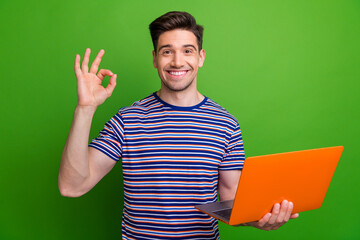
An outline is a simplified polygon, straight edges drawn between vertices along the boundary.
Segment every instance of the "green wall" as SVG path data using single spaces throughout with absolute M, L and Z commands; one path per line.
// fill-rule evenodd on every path
M 0 200 L 0 239 L 121 239 L 122 186 L 121 165 L 117 164 L 111 172 L 89 193 L 77 199 L 61 197 L 57 187 L 57 178 L 61 154 L 71 123 L 76 101 L 76 80 L 73 70 L 74 55 L 84 53 L 86 46 L 92 49 L 91 61 L 102 47 L 106 52 L 100 67 L 109 69 L 118 74 L 118 83 L 112 97 L 99 108 L 92 123 L 91 137 L 95 137 L 104 124 L 118 109 L 148 95 L 160 87 L 160 82 L 152 63 L 152 45 L 147 24 L 163 13 L 173 10 L 184 10 L 192 13 L 205 28 L 204 36 L 205 64 L 198 75 L 198 87 L 201 92 L 216 101 L 238 118 L 242 130 L 246 154 L 249 156 L 340 145 L 344 145 L 344 151 L 322 207 L 317 210 L 301 213 L 299 218 L 276 231 L 266 232 L 251 228 L 220 225 L 222 239 L 320 239 L 359 239 L 360 161 L 359 157 L 360 75 L 360 0 L 249 1 L 196 1 L 192 0 L 172 1 L 168 0 L 154 1 L 107 0 L 99 1 L 19 1 L 1 0 L 0 5 L 1 45 L 0 130 L 1 135 Z

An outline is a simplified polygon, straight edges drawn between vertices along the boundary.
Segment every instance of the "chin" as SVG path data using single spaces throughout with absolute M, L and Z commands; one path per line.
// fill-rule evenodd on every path
M 192 85 L 193 81 L 190 82 L 186 84 L 176 85 L 178 84 L 169 84 L 168 82 L 162 81 L 166 88 L 172 91 L 177 92 L 183 91 L 187 89 Z

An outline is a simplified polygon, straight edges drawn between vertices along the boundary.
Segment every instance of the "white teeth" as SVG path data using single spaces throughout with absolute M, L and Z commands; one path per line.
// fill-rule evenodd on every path
M 186 71 L 182 72 L 170 72 L 171 75 L 182 75 L 186 73 Z

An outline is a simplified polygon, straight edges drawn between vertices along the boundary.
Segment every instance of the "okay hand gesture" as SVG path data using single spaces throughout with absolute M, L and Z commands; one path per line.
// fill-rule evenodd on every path
M 78 106 L 85 106 L 96 107 L 100 105 L 109 97 L 110 97 L 116 85 L 116 79 L 117 75 L 106 69 L 102 69 L 98 70 L 99 65 L 104 54 L 104 50 L 100 50 L 98 54 L 93 62 L 89 72 L 88 65 L 90 53 L 90 48 L 87 48 L 85 52 L 81 67 L 80 66 L 80 56 L 81 55 L 77 54 L 75 60 L 75 66 L 74 68 L 77 79 L 77 84 Z M 110 82 L 105 89 L 101 84 L 105 76 L 110 76 Z

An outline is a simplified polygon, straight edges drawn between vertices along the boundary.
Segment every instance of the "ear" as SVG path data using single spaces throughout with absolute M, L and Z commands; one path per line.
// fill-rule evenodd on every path
M 156 59 L 155 51 L 153 49 L 152 53 L 153 57 L 153 64 L 155 68 L 157 68 Z
M 203 49 L 201 49 L 199 54 L 200 58 L 199 57 L 199 62 L 198 66 L 201 67 L 203 66 L 205 59 L 205 50 Z

